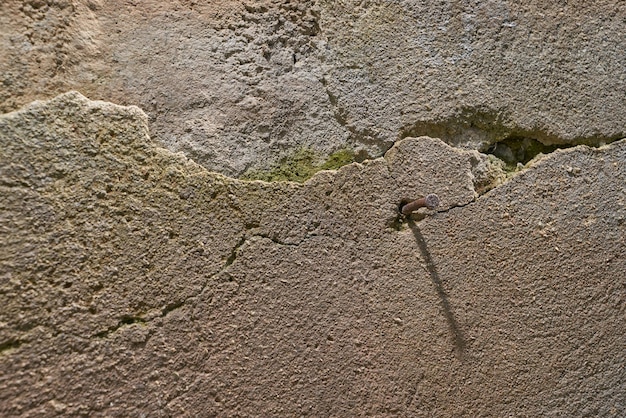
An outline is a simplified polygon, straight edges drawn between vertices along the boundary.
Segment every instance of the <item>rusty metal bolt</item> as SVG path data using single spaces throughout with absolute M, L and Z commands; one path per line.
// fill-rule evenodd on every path
M 428 195 L 419 199 L 406 203 L 401 206 L 400 210 L 403 215 L 407 216 L 420 208 L 425 207 L 432 210 L 439 206 L 439 197 L 435 194 L 428 194 Z

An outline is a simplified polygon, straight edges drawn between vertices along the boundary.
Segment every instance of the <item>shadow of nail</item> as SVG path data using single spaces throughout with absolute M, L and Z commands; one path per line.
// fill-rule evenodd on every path
M 434 285 L 442 306 L 444 314 L 454 341 L 455 350 L 459 358 L 463 359 L 466 347 L 466 342 L 462 332 L 459 327 L 453 313 L 446 293 L 423 236 L 414 220 L 408 218 L 408 224 L 414 236 Z

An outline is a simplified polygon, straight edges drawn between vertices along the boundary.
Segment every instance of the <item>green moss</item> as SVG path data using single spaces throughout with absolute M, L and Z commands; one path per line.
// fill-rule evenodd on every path
M 311 149 L 305 148 L 298 151 L 291 156 L 283 160 L 278 164 L 266 171 L 256 170 L 246 172 L 241 178 L 247 180 L 261 180 L 270 182 L 279 181 L 285 181 L 304 182 L 320 170 L 333 170 L 355 161 L 356 154 L 352 150 L 346 149 L 340 150 L 328 156 L 327 160 L 320 162 L 319 156 Z
M 356 154 L 351 150 L 346 149 L 342 149 L 328 156 L 328 159 L 321 165 L 320 170 L 335 170 L 343 166 L 351 163 L 355 161 Z

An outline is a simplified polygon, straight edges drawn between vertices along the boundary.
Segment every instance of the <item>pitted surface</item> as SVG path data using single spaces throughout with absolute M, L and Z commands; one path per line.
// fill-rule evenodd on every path
M 199 416 L 345 415 L 452 416 L 619 416 L 626 409 L 624 364 L 625 294 L 626 142 L 598 148 L 578 147 L 546 156 L 506 183 L 478 197 L 475 187 L 485 157 L 474 151 L 461 151 L 429 137 L 400 140 L 383 158 L 319 173 L 305 184 L 248 182 L 226 178 L 155 145 L 148 135 L 148 118 L 137 108 L 90 101 L 74 92 L 0 117 L 0 306 L 0 413 L 5 416 Z M 402 197 L 436 191 L 441 199 L 441 210 L 390 228 Z
M 4 1 L 0 9 L 0 111 L 8 112 L 37 99 L 50 98 L 74 88 L 91 98 L 140 107 L 148 114 L 152 137 L 173 152 L 181 151 L 206 168 L 232 176 L 268 167 L 304 148 L 313 150 L 322 157 L 347 147 L 373 157 L 382 156 L 400 137 L 429 135 L 458 146 L 484 150 L 491 143 L 512 137 L 533 138 L 547 143 L 600 145 L 625 136 L 626 58 L 626 3 L 620 1 L 560 2 L 496 0 L 490 1 L 282 1 L 196 1 L 54 0 Z

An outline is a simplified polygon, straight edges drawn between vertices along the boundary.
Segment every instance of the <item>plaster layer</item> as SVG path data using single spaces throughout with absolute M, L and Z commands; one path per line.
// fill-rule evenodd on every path
M 303 1 L 195 1 L 7 0 L 0 7 L 0 111 L 9 112 L 36 99 L 50 98 L 73 88 L 92 98 L 141 107 L 147 113 L 154 138 L 173 152 L 181 152 L 211 170 L 234 176 L 269 166 L 303 148 L 311 148 L 323 156 L 348 146 L 360 153 L 357 159 L 380 156 L 402 137 L 428 135 L 462 147 L 484 150 L 492 143 L 510 137 L 527 137 L 558 144 L 584 143 L 599 145 L 625 136 L 624 101 L 626 94 L 626 3 L 621 1 L 559 2 L 497 0 L 485 1 Z
M 538 161 L 510 181 L 478 197 L 475 186 L 485 171 L 486 158 L 475 151 L 461 151 L 433 138 L 407 138 L 399 142 L 382 158 L 317 174 L 305 184 L 231 180 L 156 145 L 148 135 L 148 117 L 137 108 L 90 101 L 74 92 L 0 116 L 0 393 L 0 415 L 7 416 L 493 416 L 621 416 L 626 409 L 625 334 L 626 141 L 595 149 L 583 146 L 556 152 Z M 442 200 L 441 211 L 398 224 L 397 205 L 401 199 L 436 191 Z

